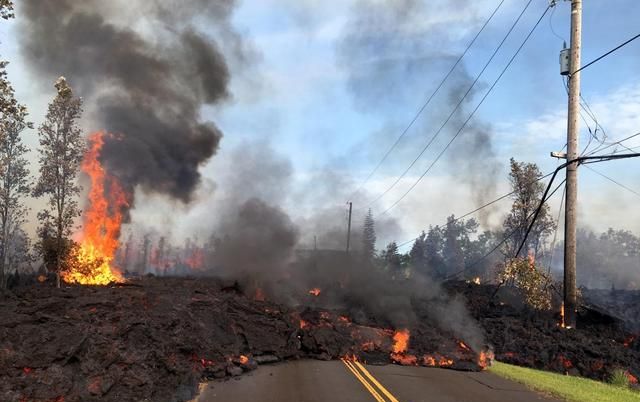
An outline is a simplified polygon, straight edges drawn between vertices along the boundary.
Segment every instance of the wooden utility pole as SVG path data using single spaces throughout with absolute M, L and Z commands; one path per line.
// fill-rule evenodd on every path
M 565 225 L 564 274 L 564 295 L 565 327 L 570 328 L 576 328 L 577 295 L 576 290 L 576 254 L 577 206 L 578 162 L 573 162 L 566 167 L 566 192 Z M 582 0 L 571 0 L 571 27 L 569 77 L 568 116 L 567 135 L 567 161 L 574 161 L 579 155 L 578 145 L 579 123 L 580 81 L 581 49 L 582 5 Z
M 351 231 L 352 211 L 352 202 L 348 202 L 349 206 L 348 219 L 348 230 L 347 235 L 346 252 L 349 253 L 350 247 L 350 235 Z

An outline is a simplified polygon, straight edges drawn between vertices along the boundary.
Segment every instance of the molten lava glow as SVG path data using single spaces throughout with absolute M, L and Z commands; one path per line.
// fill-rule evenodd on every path
M 491 350 L 483 351 L 485 350 L 481 351 L 478 357 L 477 363 L 480 368 L 484 370 L 485 369 L 489 366 L 491 366 L 495 357 L 493 352 Z
M 459 343 L 458 341 L 458 345 L 459 345 L 461 349 L 465 350 L 470 351 L 470 349 L 464 342 L 460 341 Z
M 204 267 L 204 250 L 200 248 L 195 248 L 190 251 L 186 258 L 184 262 L 191 270 L 202 270 Z
M 562 355 L 558 355 L 557 360 L 562 364 L 565 369 L 569 369 L 573 367 L 573 363 L 567 358 Z
M 407 329 L 403 329 L 395 332 L 393 336 L 393 342 L 394 340 L 393 349 L 393 353 L 405 353 L 408 348 L 408 344 L 410 336 L 410 331 Z
M 316 297 L 320 295 L 321 291 L 321 289 L 317 288 L 313 288 L 308 291 L 309 294 Z
M 393 342 L 391 357 L 393 361 L 402 365 L 417 365 L 418 360 L 416 356 L 410 354 L 406 354 L 408 347 L 409 340 L 410 336 L 410 331 L 407 329 L 402 329 L 395 332 L 393 336 Z
M 340 316 L 338 319 L 339 322 L 344 323 L 346 324 L 351 322 L 351 320 L 346 316 Z
M 630 336 L 624 340 L 623 345 L 628 348 L 633 343 L 636 338 L 636 336 Z
M 114 282 L 123 282 L 122 274 L 112 264 L 117 249 L 119 245 L 119 238 L 123 215 L 123 211 L 129 204 L 129 196 L 124 190 L 118 180 L 106 172 L 99 159 L 106 135 L 104 132 L 93 133 L 89 138 L 89 148 L 85 154 L 80 169 L 90 178 L 90 190 L 88 196 L 88 205 L 83 214 L 83 227 L 82 232 L 78 234 L 79 247 L 73 251 L 68 261 L 68 269 L 61 273 L 63 280 L 68 283 L 75 283 L 87 285 L 104 285 Z

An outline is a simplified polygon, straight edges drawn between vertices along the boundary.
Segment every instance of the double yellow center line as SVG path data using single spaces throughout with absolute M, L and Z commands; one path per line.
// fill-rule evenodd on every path
M 363 365 L 356 361 L 352 361 L 342 358 L 342 361 L 350 372 L 362 383 L 365 388 L 374 398 L 378 402 L 399 402 L 380 382 L 375 379 Z

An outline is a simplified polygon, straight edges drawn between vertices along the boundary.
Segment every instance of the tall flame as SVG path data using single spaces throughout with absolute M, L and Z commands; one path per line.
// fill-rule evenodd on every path
M 123 209 L 129 205 L 129 197 L 118 180 L 106 172 L 99 160 L 105 137 L 109 135 L 102 132 L 96 132 L 89 137 L 89 148 L 85 154 L 80 169 L 90 178 L 90 190 L 88 196 L 88 205 L 83 214 L 82 232 L 78 234 L 79 247 L 72 253 L 68 271 L 61 273 L 65 282 L 89 285 L 105 285 L 112 282 L 122 282 L 123 278 L 119 270 L 112 266 L 115 254 L 119 244 L 119 238 L 123 215 Z
M 394 340 L 393 349 L 393 353 L 403 353 L 407 351 L 410 335 L 410 331 L 407 329 L 403 329 L 395 332 L 393 336 L 393 342 Z

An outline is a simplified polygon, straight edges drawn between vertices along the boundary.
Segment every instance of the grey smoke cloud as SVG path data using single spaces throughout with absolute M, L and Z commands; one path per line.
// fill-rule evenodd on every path
M 344 35 L 336 51 L 340 65 L 347 72 L 348 84 L 356 104 L 363 111 L 378 114 L 400 109 L 403 118 L 390 124 L 359 145 L 375 164 L 405 128 L 462 52 L 459 44 L 471 39 L 451 38 L 451 24 L 477 25 L 482 20 L 475 12 L 475 2 L 463 1 L 452 4 L 411 0 L 389 1 L 360 0 L 355 3 L 347 23 Z M 469 188 L 476 204 L 481 205 L 495 195 L 497 173 L 500 169 L 491 139 L 492 130 L 489 124 L 472 119 L 439 164 L 447 164 L 447 172 L 453 172 L 454 179 Z M 401 173 L 435 134 L 471 85 L 474 79 L 468 71 L 463 60 L 428 106 L 379 171 L 379 175 Z M 426 169 L 461 126 L 475 106 L 474 96 L 483 89 L 481 80 L 463 102 L 458 110 L 408 176 L 418 176 Z M 485 210 L 480 218 L 481 223 L 488 225 L 490 213 Z M 457 19 L 452 21 L 451 14 Z
M 195 30 L 191 22 L 195 15 L 207 16 L 225 29 L 235 1 L 206 2 L 201 0 L 144 2 L 134 1 L 125 6 L 93 0 L 80 2 L 69 0 L 50 2 L 27 0 L 20 3 L 21 24 L 20 35 L 21 48 L 30 68 L 43 82 L 48 83 L 60 75 L 65 75 L 76 89 L 78 94 L 88 99 L 97 127 L 118 135 L 119 139 L 109 140 L 105 146 L 103 158 L 107 168 L 131 188 L 141 186 L 145 191 L 161 193 L 187 202 L 200 181 L 199 167 L 216 153 L 222 133 L 214 123 L 201 121 L 200 108 L 204 105 L 215 105 L 227 99 L 230 74 L 224 55 L 214 40 Z M 128 19 L 127 10 L 144 9 L 147 21 L 145 35 L 115 21 Z

